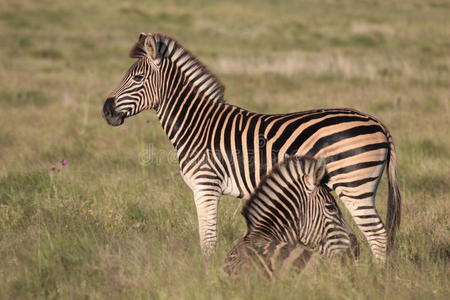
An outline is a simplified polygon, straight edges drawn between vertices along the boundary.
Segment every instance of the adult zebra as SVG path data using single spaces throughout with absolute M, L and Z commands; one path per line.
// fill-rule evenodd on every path
M 337 193 L 368 241 L 373 254 L 380 262 L 385 260 L 387 247 L 391 244 L 400 222 L 401 199 L 396 176 L 396 156 L 392 138 L 388 131 L 380 122 L 369 116 L 350 109 L 323 109 L 301 112 L 271 115 L 254 113 L 224 102 L 224 86 L 204 65 L 172 38 L 156 33 L 141 33 L 137 42 L 130 52 L 130 57 L 138 59 L 127 72 L 117 88 L 110 94 L 103 106 L 103 115 L 109 124 L 115 126 L 121 125 L 125 118 L 135 115 L 145 109 L 154 109 L 165 132 L 176 150 L 183 178 L 193 191 L 199 222 L 200 244 L 205 255 L 210 255 L 217 241 L 217 217 L 218 201 L 222 193 L 247 199 L 265 174 L 271 170 L 273 165 L 284 158 L 285 154 L 323 157 L 326 161 L 326 184 Z M 389 192 L 387 218 L 387 232 L 375 206 L 375 193 L 385 165 L 388 165 Z
M 338 206 L 328 188 L 320 182 L 325 174 L 325 161 L 304 157 L 297 157 L 293 156 L 276 165 L 262 180 L 242 210 L 247 226 L 247 234 L 239 240 L 229 253 L 225 261 L 225 270 L 230 274 L 237 274 L 243 269 L 248 269 L 254 264 L 261 266 L 263 271 L 271 279 L 275 273 L 282 273 L 292 266 L 296 267 L 301 270 L 313 256 L 321 256 L 330 257 L 347 253 L 350 257 L 357 258 L 360 250 L 356 238 L 345 222 Z

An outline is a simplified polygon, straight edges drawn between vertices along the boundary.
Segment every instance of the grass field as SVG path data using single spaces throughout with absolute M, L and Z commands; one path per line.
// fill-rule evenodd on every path
M 211 1 L 101 1 L 0 0 L 0 206 L 0 299 L 105 299 L 328 299 L 449 299 L 450 289 L 450 1 L 366 1 L 237 1 L 216 3 Z M 401 188 L 404 201 L 402 223 L 394 253 L 386 270 L 371 264 L 369 249 L 363 244 L 361 260 L 354 266 L 331 265 L 269 282 L 255 275 L 232 281 L 219 271 L 223 260 L 234 241 L 244 234 L 245 227 L 239 211 L 243 201 L 224 196 L 220 205 L 220 243 L 215 259 L 208 264 L 203 261 L 198 243 L 196 213 L 191 193 L 178 174 L 175 153 L 152 111 L 145 111 L 117 128 L 109 127 L 100 115 L 103 102 L 132 62 L 126 54 L 142 31 L 157 31 L 175 37 L 220 77 L 226 86 L 226 101 L 254 111 L 270 113 L 296 111 L 322 107 L 349 107 L 374 115 L 389 128 L 397 145 Z M 384 217 L 387 197 L 385 179 L 378 192 L 377 205 Z M 60 168 L 59 172 L 49 170 L 53 164 Z M 69 165 L 61 166 L 61 159 L 66 159 Z

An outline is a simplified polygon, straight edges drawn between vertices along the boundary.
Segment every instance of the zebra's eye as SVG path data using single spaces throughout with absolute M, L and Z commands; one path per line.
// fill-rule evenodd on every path
M 137 82 L 140 82 L 144 79 L 144 75 L 140 74 L 133 76 L 133 80 Z
M 337 211 L 337 209 L 335 205 L 327 204 L 326 203 L 325 207 L 328 211 L 333 212 Z

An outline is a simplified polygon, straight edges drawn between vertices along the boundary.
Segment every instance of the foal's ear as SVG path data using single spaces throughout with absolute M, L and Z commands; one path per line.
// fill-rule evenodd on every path
M 326 164 L 325 159 L 321 158 L 317 158 L 319 159 L 311 159 L 311 163 L 308 174 L 308 180 L 310 184 L 314 186 L 318 186 L 325 175 L 326 171 Z
M 140 33 L 138 40 L 134 46 L 130 51 L 129 56 L 132 58 L 148 58 L 152 60 L 156 65 L 160 64 L 162 56 L 166 49 L 166 45 L 162 40 L 162 36 L 158 34 L 154 33 Z

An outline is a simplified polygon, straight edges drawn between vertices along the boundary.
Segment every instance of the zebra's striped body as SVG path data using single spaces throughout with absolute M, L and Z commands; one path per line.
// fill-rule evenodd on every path
M 276 165 L 268 175 L 262 179 L 260 184 L 246 204 L 242 212 L 247 224 L 247 233 L 230 252 L 225 262 L 227 273 L 235 274 L 255 260 L 270 278 L 274 272 L 284 272 L 291 264 L 299 268 L 304 267 L 313 255 L 318 254 L 322 256 L 331 257 L 337 254 L 352 251 L 357 257 L 359 248 L 355 238 L 346 224 L 338 207 L 328 187 L 320 183 L 325 173 L 324 161 L 301 157 L 289 157 L 282 163 Z
M 224 103 L 224 87 L 199 61 L 173 39 L 157 34 L 142 34 L 130 55 L 138 59 L 131 67 L 118 87 L 105 102 L 103 112 L 108 123 L 116 126 L 122 124 L 125 118 L 136 114 L 145 109 L 155 109 L 163 128 L 176 150 L 183 178 L 193 191 L 199 220 L 200 243 L 205 254 L 209 254 L 217 242 L 217 216 L 218 200 L 222 193 L 248 199 L 263 177 L 286 155 L 305 155 L 325 158 L 327 174 L 324 180 L 329 187 L 334 190 L 350 212 L 356 223 L 367 239 L 374 255 L 381 260 L 385 260 L 387 241 L 386 230 L 375 208 L 375 193 L 385 165 L 388 164 L 389 192 L 387 226 L 391 240 L 400 221 L 400 196 L 395 172 L 396 158 L 391 136 L 382 124 L 370 116 L 348 109 L 323 109 L 294 113 L 272 115 L 253 113 L 241 108 Z

